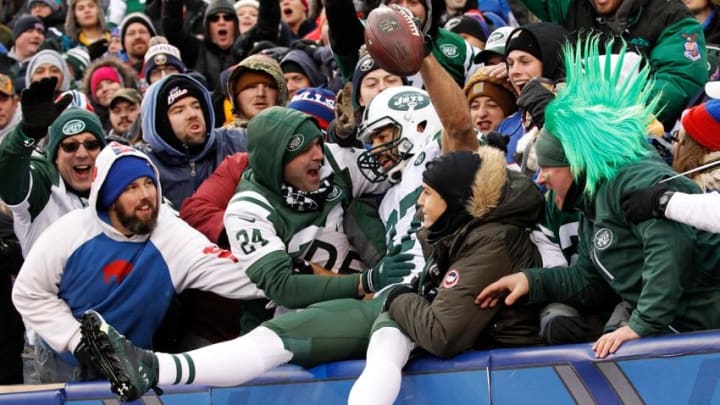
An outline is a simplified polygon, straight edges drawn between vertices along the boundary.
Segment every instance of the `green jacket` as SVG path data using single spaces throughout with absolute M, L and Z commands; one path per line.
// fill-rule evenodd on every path
M 525 271 L 530 283 L 529 301 L 533 302 L 578 300 L 587 305 L 601 304 L 614 292 L 634 307 L 629 322 L 629 327 L 641 336 L 708 329 L 720 327 L 720 257 L 717 253 L 720 246 L 720 235 L 699 231 L 687 225 L 664 219 L 652 219 L 636 225 L 626 222 L 620 202 L 623 191 L 652 186 L 665 177 L 675 174 L 665 163 L 655 158 L 648 158 L 622 167 L 613 180 L 601 184 L 594 199 L 582 202 L 579 232 L 579 256 L 575 265 L 566 268 L 544 269 L 530 269 Z M 699 188 L 689 179 L 683 177 L 670 181 L 671 188 L 688 193 L 700 193 Z
M 248 122 L 248 145 L 250 168 L 246 170 L 236 193 L 231 200 L 226 211 L 224 222 L 233 254 L 238 258 L 240 267 L 265 295 L 277 304 L 289 308 L 301 308 L 319 301 L 357 296 L 358 272 L 367 268 L 360 253 L 353 247 L 344 231 L 343 221 L 348 205 L 357 196 L 385 191 L 387 184 L 369 183 L 358 170 L 355 162 L 360 151 L 349 148 L 340 148 L 335 145 L 324 145 L 325 163 L 320 170 L 321 179 L 332 175 L 332 184 L 320 210 L 301 212 L 289 207 L 280 195 L 283 182 L 283 158 L 286 148 L 297 129 L 309 116 L 281 107 L 274 107 Z M 355 273 L 340 277 L 293 274 L 292 258 L 301 258 L 339 273 Z M 383 227 L 379 225 L 377 239 L 384 240 Z M 375 211 L 375 220 L 380 222 Z
M 25 147 L 23 141 L 26 137 L 19 126 L 5 137 L 0 145 L 0 172 L 2 176 L 0 183 L 0 197 L 11 209 L 13 213 L 15 232 L 21 244 L 24 256 L 28 253 L 34 242 L 45 229 L 56 220 L 70 211 L 87 206 L 87 197 L 83 197 L 68 189 L 53 163 L 40 156 L 33 156 L 34 147 Z
M 432 245 L 432 257 L 422 275 L 419 294 L 402 294 L 394 300 L 389 309 L 390 316 L 418 346 L 438 356 L 448 357 L 475 347 L 484 347 L 539 344 L 539 330 L 538 308 L 526 307 L 498 307 L 491 309 L 482 309 L 474 303 L 474 298 L 484 287 L 502 277 L 527 267 L 542 265 L 540 256 L 528 233 L 543 213 L 543 198 L 535 185 L 527 177 L 506 169 L 503 153 L 489 154 L 482 152 L 489 147 L 481 147 L 482 166 L 476 175 L 471 222 Z
M 564 26 L 571 32 L 585 32 L 589 29 L 605 34 L 607 38 L 621 36 L 628 44 L 629 50 L 637 52 L 649 63 L 655 82 L 654 91 L 661 94 L 661 104 L 664 108 L 657 117 L 668 128 L 677 120 L 691 97 L 695 95 L 708 79 L 707 58 L 703 28 L 682 2 L 659 0 L 623 0 L 618 10 L 612 16 L 600 16 L 596 14 L 590 0 L 523 0 L 524 4 L 543 21 L 555 22 Z

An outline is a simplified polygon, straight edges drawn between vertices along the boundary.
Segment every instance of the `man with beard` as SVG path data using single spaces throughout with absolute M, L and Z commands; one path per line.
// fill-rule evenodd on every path
M 149 87 L 145 94 L 141 107 L 141 120 L 143 139 L 146 144 L 141 147 L 159 169 L 165 197 L 169 199 L 175 208 L 179 208 L 185 198 L 190 196 L 227 156 L 237 152 L 244 152 L 246 147 L 246 130 L 238 128 L 214 128 L 214 113 L 208 90 L 188 74 L 174 74 L 165 77 Z
M 130 130 L 132 125 L 138 117 L 140 113 L 140 105 L 142 97 L 137 90 L 129 88 L 122 88 L 115 93 L 111 99 L 109 106 L 110 113 L 109 116 L 112 129 L 108 135 L 108 139 L 117 140 L 122 143 L 128 143 L 131 137 Z
M 133 13 L 126 16 L 123 20 L 120 26 L 120 41 L 128 59 L 127 63 L 142 79 L 144 57 L 150 46 L 150 39 L 157 34 L 155 28 L 149 18 L 144 13 Z
M 93 309 L 112 319 L 131 340 L 142 347 L 151 348 L 154 334 L 163 319 L 174 294 L 187 288 L 210 290 L 229 298 L 248 299 L 263 297 L 237 269 L 237 261 L 230 252 L 218 248 L 180 219 L 162 203 L 158 171 L 144 154 L 130 147 L 113 142 L 100 153 L 97 160 L 97 174 L 92 184 L 88 206 L 64 216 L 47 228 L 27 257 L 14 286 L 13 301 L 27 326 L 38 334 L 36 347 L 42 382 L 76 381 L 97 377 L 92 370 L 78 368 L 78 362 L 83 363 L 84 346 L 79 344 L 81 336 L 77 318 L 88 309 Z

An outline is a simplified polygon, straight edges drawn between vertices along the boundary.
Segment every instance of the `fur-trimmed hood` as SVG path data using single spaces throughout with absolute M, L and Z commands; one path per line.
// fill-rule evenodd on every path
M 524 175 L 507 169 L 505 156 L 500 150 L 487 146 L 481 146 L 477 152 L 482 161 L 481 165 L 475 176 L 472 195 L 467 205 L 467 210 L 474 218 L 483 222 L 489 222 L 494 221 L 512 224 L 523 227 L 531 227 L 541 218 L 544 212 L 544 200 L 542 195 L 531 179 Z

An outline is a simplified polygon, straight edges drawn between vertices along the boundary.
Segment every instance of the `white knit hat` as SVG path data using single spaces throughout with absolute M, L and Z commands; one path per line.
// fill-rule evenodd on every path
M 245 6 L 251 6 L 257 8 L 255 9 L 259 9 L 259 4 L 258 0 L 240 0 L 234 3 L 234 8 L 236 12 L 241 8 Z

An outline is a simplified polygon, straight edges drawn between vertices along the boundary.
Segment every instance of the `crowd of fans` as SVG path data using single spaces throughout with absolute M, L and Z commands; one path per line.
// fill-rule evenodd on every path
M 98 357 L 127 355 L 118 345 L 110 355 L 93 350 L 91 326 L 107 322 L 145 352 L 137 357 L 154 375 L 126 400 L 160 383 L 191 383 L 186 369 L 198 370 L 196 382 L 224 385 L 239 383 L 272 366 L 290 361 L 302 365 L 367 355 L 368 365 L 349 397 L 359 404 L 368 387 L 382 385 L 388 394 L 377 403 L 391 403 L 399 388 L 399 373 L 413 349 L 447 357 L 474 348 L 591 342 L 599 358 L 616 352 L 625 341 L 647 336 L 720 327 L 718 275 L 720 263 L 712 254 L 720 243 L 717 202 L 720 185 L 720 9 L 708 0 L 508 1 L 447 0 L 317 1 L 299 0 L 32 0 L 4 3 L 0 19 L 0 356 L 0 384 L 43 383 L 101 379 Z M 425 61 L 419 73 L 403 78 L 381 68 L 363 46 L 363 20 L 373 8 L 391 4 L 409 8 L 425 38 Z M 238 352 L 242 371 L 222 362 L 222 352 Z M 201 348 L 194 356 L 169 355 Z M 263 352 L 262 366 L 248 367 Z

